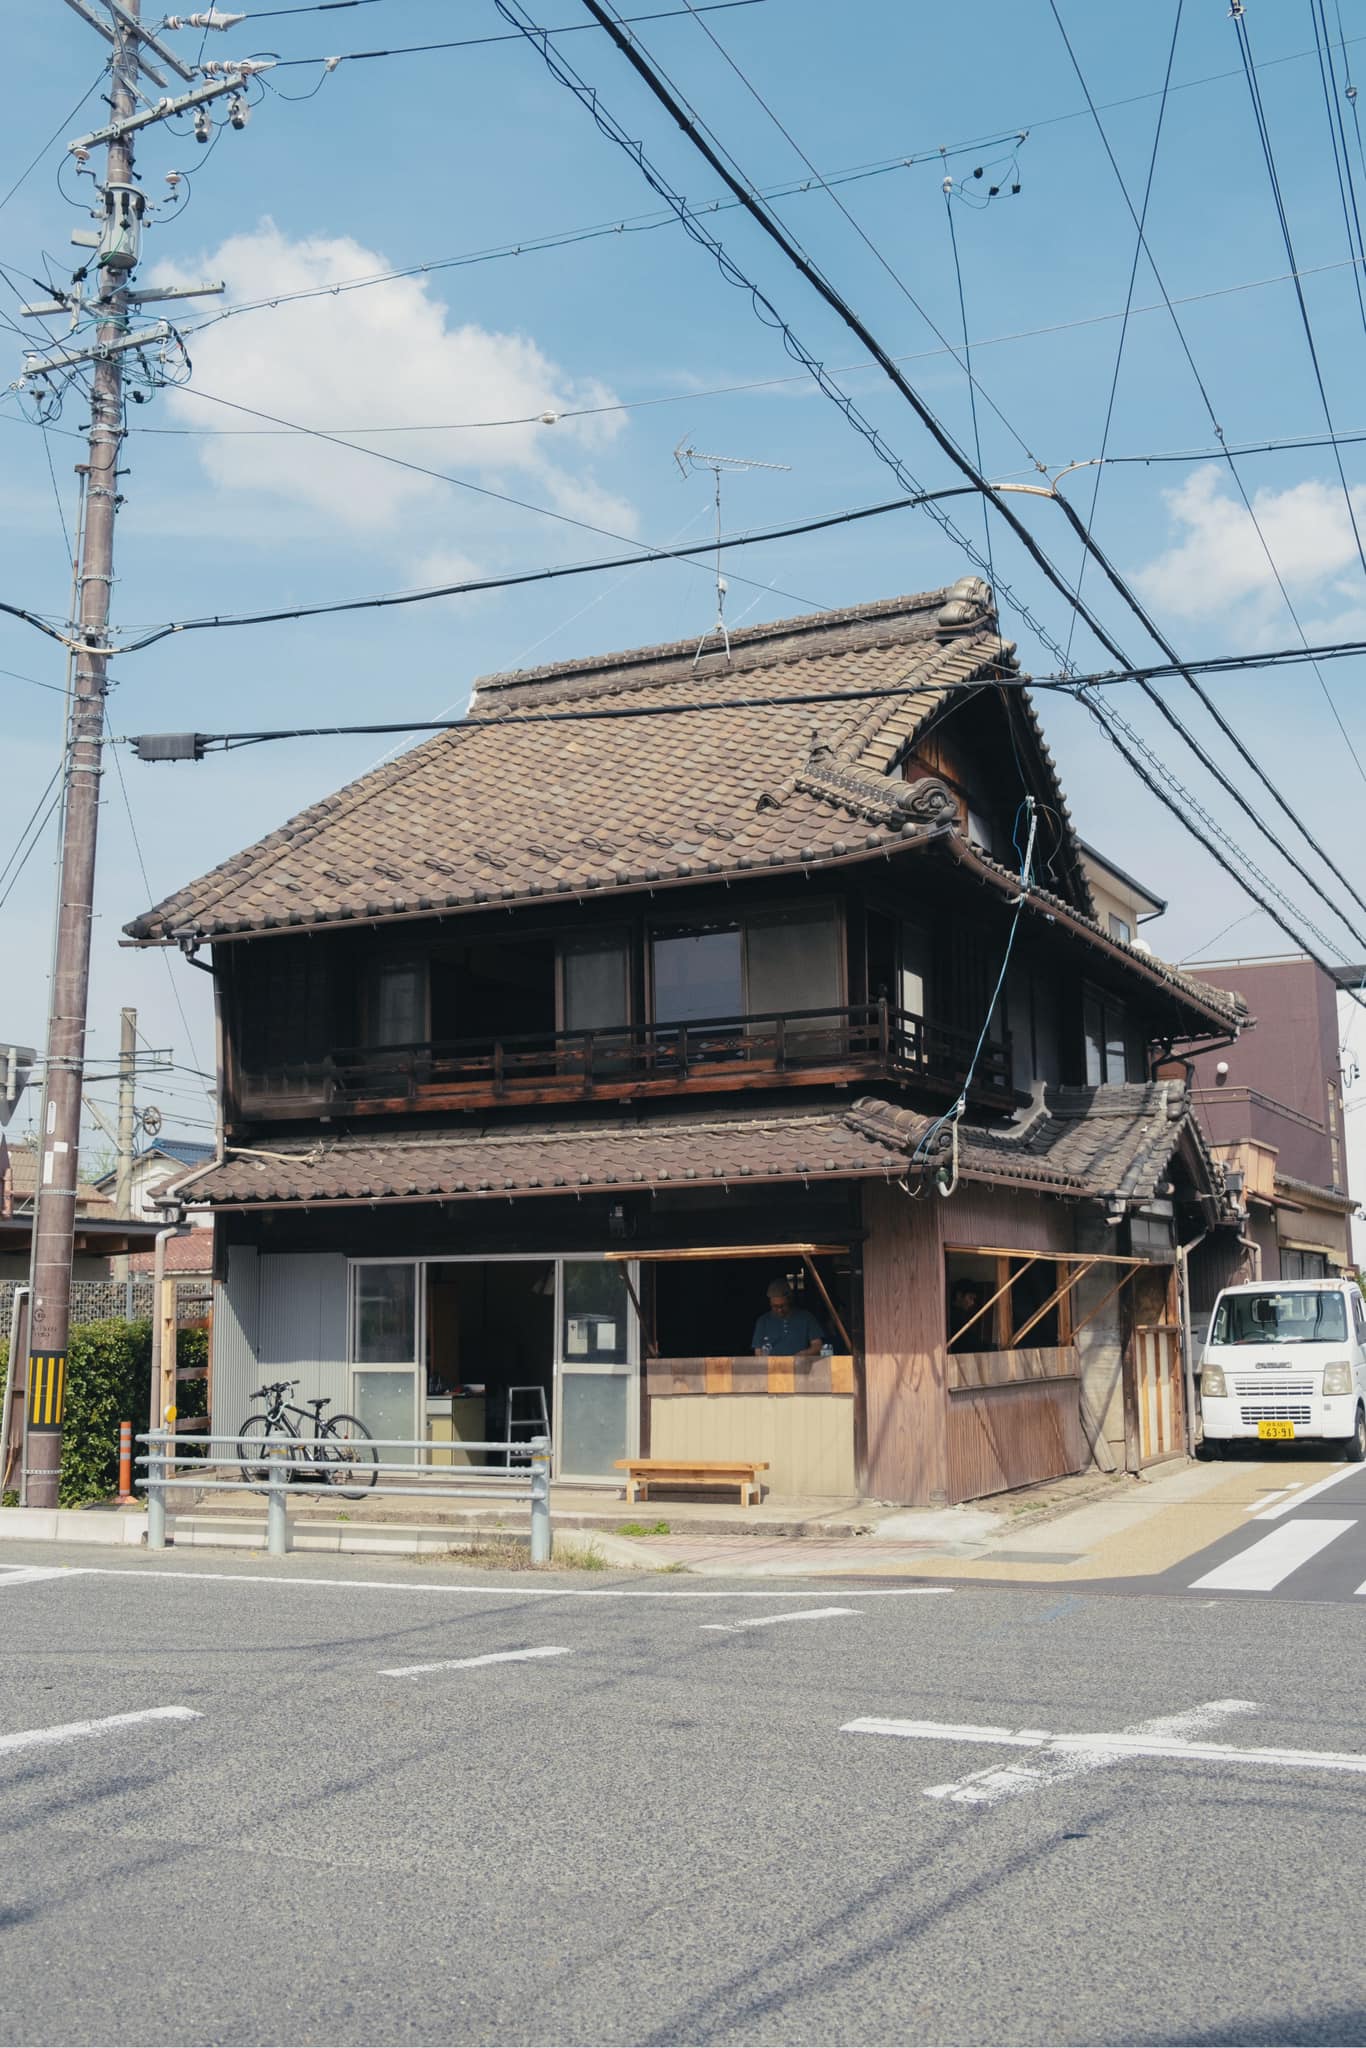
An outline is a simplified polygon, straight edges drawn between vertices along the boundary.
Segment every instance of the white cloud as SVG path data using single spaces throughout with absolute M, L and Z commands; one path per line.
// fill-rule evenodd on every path
M 1280 490 L 1262 489 L 1253 494 L 1252 505 L 1266 544 L 1265 550 L 1241 500 L 1225 487 L 1221 469 L 1213 464 L 1195 471 L 1178 489 L 1163 494 L 1179 539 L 1135 574 L 1137 586 L 1159 609 L 1191 619 L 1238 613 L 1245 637 L 1256 640 L 1274 621 L 1284 620 L 1284 606 L 1267 553 L 1268 549 L 1297 608 L 1308 595 L 1321 602 L 1331 594 L 1346 595 L 1338 579 L 1357 559 L 1357 543 L 1342 492 L 1337 486 L 1313 480 Z M 1359 530 L 1366 536 L 1366 488 L 1351 493 Z
M 633 508 L 594 481 L 584 464 L 621 430 L 620 415 L 505 427 L 478 424 L 458 432 L 431 432 L 440 423 L 521 419 L 614 402 L 612 392 L 595 380 L 573 380 L 528 337 L 453 322 L 424 279 L 414 278 L 278 306 L 205 327 L 191 342 L 195 388 L 304 426 L 325 429 L 427 468 L 438 468 L 623 532 L 635 529 Z M 455 547 L 488 531 L 489 502 L 427 477 L 314 439 L 240 431 L 265 424 L 232 414 L 185 389 L 169 393 L 171 409 L 185 425 L 219 430 L 197 444 L 204 467 L 219 485 L 303 505 L 322 528 L 401 540 L 403 528 L 420 516 L 429 543 Z M 266 220 L 255 231 L 234 236 L 192 267 L 160 266 L 157 283 L 188 283 L 210 274 L 229 279 L 228 304 L 267 299 L 387 269 L 385 257 L 347 237 L 291 239 Z M 347 430 L 414 424 L 419 431 L 363 436 Z

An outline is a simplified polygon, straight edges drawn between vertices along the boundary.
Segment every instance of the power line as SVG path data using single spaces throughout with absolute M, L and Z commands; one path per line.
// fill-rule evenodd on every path
M 275 59 L 275 68 L 280 69 L 324 65 L 335 67 L 341 63 L 398 57 L 413 54 L 427 54 L 517 40 L 515 35 L 496 34 L 485 36 L 343 53 L 335 56 Z M 707 0 L 700 12 L 725 11 L 738 7 L 763 4 L 763 0 Z M 675 18 L 682 13 L 698 11 L 688 7 L 625 18 L 633 22 L 647 22 Z M 558 27 L 549 27 L 537 32 L 548 37 L 581 32 L 592 27 L 592 23 L 575 23 Z
M 150 882 L 124 777 L 122 762 L 117 748 L 112 748 L 114 764 L 137 863 L 148 900 L 155 900 Z M 163 957 L 172 994 L 192 1057 L 198 1062 L 199 1054 L 168 954 L 163 950 Z M 105 737 L 112 741 L 106 708 L 105 717 Z
M 1177 0 L 1161 99 L 1159 103 L 1142 202 L 1137 224 L 1123 315 L 1119 333 L 1102 431 L 1100 456 L 1097 460 L 1086 524 L 1088 538 L 1094 530 L 1104 465 L 1114 414 L 1140 259 L 1145 245 L 1145 227 L 1154 181 L 1183 9 L 1183 0 Z M 1079 560 L 1076 587 L 1081 591 L 1090 550 L 1084 546 Z M 1067 644 L 1070 656 L 1076 622 L 1074 613 Z
M 424 731 L 442 732 L 552 723 L 640 720 L 709 714 L 734 709 L 763 710 L 813 704 L 845 704 L 901 697 L 907 686 L 900 684 L 676 700 L 657 705 L 623 704 L 572 706 L 548 710 L 521 709 L 461 719 L 446 717 L 193 734 L 200 747 L 229 749 L 243 745 L 298 739 L 380 735 Z M 1081 697 L 1085 692 L 1184 673 L 1187 667 L 1223 675 L 1302 663 L 1307 659 L 1359 658 L 1366 654 L 1365 640 L 1315 647 L 1309 654 L 1297 647 L 1267 653 L 1212 656 L 1194 662 L 1078 674 L 1074 671 L 1037 677 L 996 676 L 990 686 L 1002 689 L 1040 689 Z M 113 743 L 141 746 L 140 738 L 120 735 Z M 974 692 L 987 685 L 963 685 Z
M 1129 666 L 1126 656 L 1008 505 L 959 448 L 846 299 L 827 281 L 747 185 L 730 171 L 701 132 L 694 114 L 679 101 L 635 40 L 594 0 L 583 2 L 689 140 L 791 263 L 862 343 L 956 467 L 990 499 L 1045 576 L 1082 616 L 1098 640 L 1116 659 Z M 901 476 L 905 468 L 805 349 L 769 299 L 739 267 L 717 239 L 701 225 L 644 154 L 643 148 L 608 114 L 596 90 L 585 85 L 559 51 L 542 40 L 516 0 L 494 0 L 506 20 L 518 25 L 556 78 L 584 104 L 599 127 L 635 161 L 659 195 L 674 206 L 691 236 L 712 252 L 728 281 L 748 290 L 756 308 L 778 326 L 791 353 L 807 364 L 813 375 L 885 461 Z M 1012 601 L 1068 670 L 1068 656 L 1010 592 Z M 1157 698 L 1158 707 L 1206 763 L 1210 762 L 1168 707 Z M 956 537 L 974 563 L 986 566 L 965 535 Z M 1294 859 L 1258 821 L 1283 857 Z M 953 523 L 937 512 L 933 515 L 950 531 Z M 1311 880 L 1316 895 L 1329 902 Z M 1076 529 L 1089 540 L 1078 520 Z
M 80 112 L 104 78 L 107 67 L 102 64 L 100 70 L 90 85 L 7 191 L 0 199 L 0 211 L 4 208 L 19 190 L 50 149 L 60 140 L 70 124 Z
M 477 495 L 638 549 L 641 557 L 656 553 L 648 545 L 597 524 L 441 470 L 365 446 L 322 429 L 300 424 L 206 391 L 195 385 L 180 387 L 194 397 L 353 452 L 366 457 L 444 483 Z M 810 610 L 826 609 L 813 600 L 782 589 L 775 593 Z
M 291 622 L 307 618 L 376 609 L 390 609 L 451 597 L 636 567 L 655 561 L 690 561 L 693 557 L 715 554 L 715 537 L 704 542 L 655 549 L 639 544 L 644 552 L 444 584 L 417 589 L 249 614 L 212 615 L 164 624 L 119 649 L 120 654 L 135 653 L 173 634 L 214 629 Z M 927 501 L 975 495 L 967 485 L 829 514 L 786 526 L 724 536 L 721 545 L 729 550 L 796 537 L 862 521 L 915 506 Z M 738 576 L 734 579 L 765 593 L 778 587 Z M 811 604 L 811 610 L 824 611 L 827 607 Z
M 60 766 L 54 772 L 23 828 L 13 851 L 0 872 L 0 881 L 6 881 L 4 892 L 0 897 L 0 909 L 8 899 L 62 799 Z

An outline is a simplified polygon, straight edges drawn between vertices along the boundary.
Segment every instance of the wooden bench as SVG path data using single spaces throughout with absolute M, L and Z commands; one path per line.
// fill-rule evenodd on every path
M 740 1491 L 742 1507 L 752 1505 L 760 1499 L 761 1489 L 758 1474 L 768 1469 L 768 1461 L 742 1460 L 718 1461 L 638 1458 L 616 1460 L 616 1468 L 626 1472 L 626 1499 L 629 1504 L 647 1498 L 650 1485 L 663 1485 L 675 1488 L 721 1488 L 736 1485 Z

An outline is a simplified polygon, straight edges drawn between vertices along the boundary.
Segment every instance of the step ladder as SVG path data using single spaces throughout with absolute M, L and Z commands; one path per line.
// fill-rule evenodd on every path
M 507 1464 L 511 1465 L 514 1455 L 521 1459 L 529 1458 L 530 1450 L 516 1447 L 517 1431 L 525 1432 L 526 1443 L 538 1437 L 550 1438 L 548 1411 L 544 1386 L 537 1384 L 532 1386 L 508 1388 L 507 1425 Z

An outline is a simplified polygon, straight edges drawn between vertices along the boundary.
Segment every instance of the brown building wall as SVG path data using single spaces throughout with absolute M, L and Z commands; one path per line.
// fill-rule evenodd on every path
M 1231 1046 L 1196 1058 L 1195 1105 L 1211 1142 L 1222 1145 L 1250 1137 L 1277 1147 L 1276 1171 L 1326 1188 L 1346 1185 L 1341 1126 L 1336 990 L 1330 978 L 1306 958 L 1281 961 L 1204 966 L 1199 970 L 1218 986 L 1234 989 L 1245 998 L 1257 1022 Z M 1226 1061 L 1229 1073 L 1222 1085 L 1216 1081 L 1216 1064 Z

